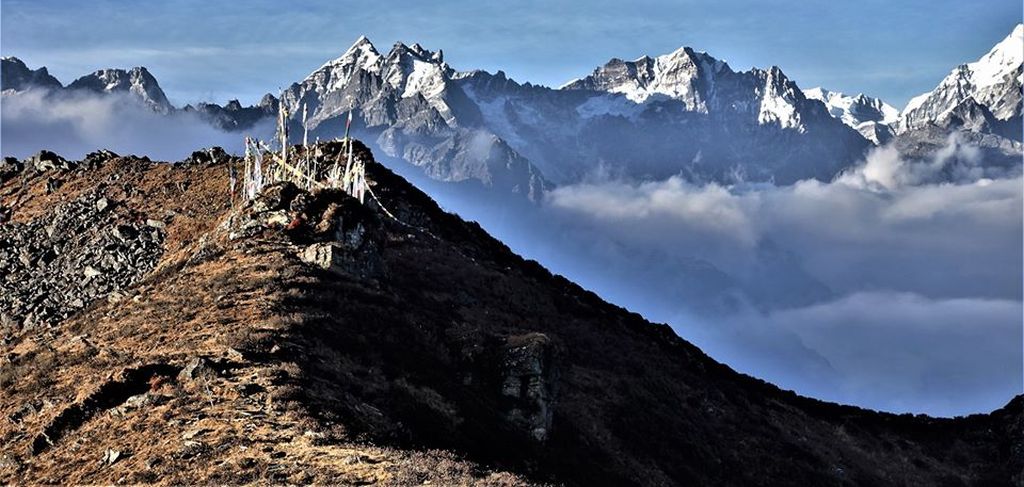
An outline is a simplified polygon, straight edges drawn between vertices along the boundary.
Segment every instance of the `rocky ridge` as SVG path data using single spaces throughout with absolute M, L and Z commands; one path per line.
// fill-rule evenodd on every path
M 15 57 L 3 57 L 0 61 L 0 78 L 3 84 L 2 91 L 21 91 L 32 88 L 53 89 L 58 89 L 63 86 L 56 78 L 50 75 L 46 67 L 42 67 L 35 70 L 29 69 L 24 62 Z
M 805 90 L 805 95 L 810 99 L 818 100 L 825 104 L 831 115 L 859 132 L 866 138 L 877 145 L 881 145 L 891 140 L 893 133 L 892 125 L 898 120 L 899 110 L 879 99 L 860 94 L 852 96 L 818 87 Z
M 80 77 L 68 85 L 66 89 L 72 92 L 79 90 L 103 94 L 111 94 L 118 93 L 130 95 L 154 111 L 165 114 L 173 112 L 174 108 L 170 103 L 157 81 L 145 67 L 135 67 L 128 70 L 118 69 L 105 69 Z
M 1011 33 L 977 61 L 960 65 L 944 78 L 935 89 L 911 99 L 900 115 L 897 132 L 904 133 L 933 123 L 943 127 L 961 128 L 1000 135 L 1021 142 L 1021 119 L 1023 102 L 1021 97 L 1022 83 L 1024 79 L 1024 24 L 1017 24 Z

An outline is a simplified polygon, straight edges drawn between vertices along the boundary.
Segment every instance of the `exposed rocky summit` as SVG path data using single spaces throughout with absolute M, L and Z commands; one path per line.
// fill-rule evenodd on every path
M 944 78 L 935 89 L 910 100 L 899 117 L 898 132 L 906 132 L 922 128 L 930 124 L 956 128 L 966 126 L 974 130 L 997 134 L 1021 142 L 1022 86 L 1024 79 L 1024 24 L 1018 24 L 1008 36 L 977 61 L 960 65 Z
M 144 67 L 136 67 L 129 69 L 102 69 L 76 79 L 65 87 L 59 80 L 49 74 L 45 66 L 32 71 L 20 59 L 13 57 L 5 57 L 0 60 L 2 71 L 2 90 L 5 96 L 16 96 L 22 92 L 32 90 L 42 90 L 49 96 L 73 96 L 77 94 L 124 95 L 154 111 L 166 115 L 175 112 L 175 107 L 171 104 L 154 76 Z
M 1 91 L 20 91 L 32 88 L 53 89 L 58 89 L 63 86 L 56 78 L 50 75 L 46 67 L 42 67 L 32 71 L 23 61 L 15 57 L 3 57 L 0 61 L 0 81 L 2 81 Z
M 232 100 L 223 106 L 212 103 L 199 103 L 194 106 L 188 105 L 182 109 L 187 112 L 196 112 L 216 126 L 225 130 L 236 131 L 249 129 L 261 122 L 268 122 L 278 115 L 279 101 L 272 95 L 268 94 L 263 97 L 258 105 L 252 106 L 242 106 L 238 100 Z
M 893 125 L 897 122 L 899 115 L 899 110 L 879 99 L 862 94 L 851 96 L 817 87 L 803 91 L 808 98 L 818 100 L 825 104 L 831 115 L 859 132 L 867 139 L 878 145 L 888 142 L 893 136 Z
M 128 70 L 118 69 L 103 69 L 77 79 L 67 86 L 68 91 L 81 90 L 104 94 L 117 93 L 129 94 L 153 110 L 162 113 L 169 113 L 174 110 L 157 81 L 145 67 L 135 67 Z
M 374 161 L 367 148 L 357 144 L 356 156 L 365 161 L 371 194 L 364 204 L 337 190 L 306 191 L 285 182 L 268 186 L 252 201 L 228 201 L 228 166 L 240 160 L 208 150 L 178 165 L 104 154 L 39 173 L 28 164 L 0 184 L 0 203 L 9 214 L 0 231 L 29 242 L 31 267 L 12 288 L 21 296 L 34 283 L 70 276 L 97 261 L 121 262 L 125 277 L 97 290 L 90 304 L 54 314 L 47 326 L 9 327 L 0 348 L 0 443 L 0 483 L 276 483 L 498 485 L 1011 485 L 1022 481 L 1022 397 L 990 414 L 951 419 L 885 414 L 801 397 L 720 365 L 666 327 L 646 321 L 521 258 L 473 224 L 445 212 L 421 192 Z M 48 246 L 59 247 L 68 272 L 37 263 Z M 336 159 L 341 144 L 321 144 L 324 161 Z

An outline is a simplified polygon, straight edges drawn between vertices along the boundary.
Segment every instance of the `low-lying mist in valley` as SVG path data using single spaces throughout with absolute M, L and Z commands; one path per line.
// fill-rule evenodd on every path
M 156 112 L 140 103 L 134 95 L 127 93 L 54 92 L 44 89 L 33 89 L 20 92 L 3 94 L 0 115 L 0 127 L 3 142 L 2 155 L 23 158 L 46 148 L 68 158 L 78 159 L 97 149 L 108 149 L 120 154 L 135 154 L 157 160 L 175 161 L 185 158 L 193 151 L 203 147 L 220 146 L 231 152 L 241 151 L 244 145 L 241 135 L 217 129 L 194 113 L 177 111 L 167 115 Z M 251 133 L 266 137 L 273 132 L 273 121 L 268 121 L 252 129 Z
M 453 204 L 451 208 L 477 220 L 513 248 L 620 305 L 673 326 L 680 335 L 736 369 L 811 396 L 883 410 L 950 416 L 992 410 L 1020 392 L 1022 377 L 1022 180 L 1019 169 L 988 170 L 975 149 L 951 136 L 946 147 L 926 161 L 903 160 L 890 146 L 872 150 L 863 163 L 828 183 L 810 180 L 783 187 L 764 183 L 727 186 L 690 184 L 680 178 L 641 183 L 598 179 L 551 190 L 534 216 L 513 215 L 507 208 L 486 211 Z

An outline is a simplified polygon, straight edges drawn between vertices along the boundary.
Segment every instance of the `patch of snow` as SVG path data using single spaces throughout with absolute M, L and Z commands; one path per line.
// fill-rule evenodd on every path
M 415 59 L 412 59 L 412 70 L 407 74 L 404 81 L 405 86 L 402 97 L 405 98 L 421 94 L 428 100 L 435 98 L 444 91 L 444 84 L 443 73 L 440 67 L 436 64 Z
M 925 103 L 932 93 L 928 92 L 914 97 L 910 100 L 908 102 L 904 109 L 904 112 L 908 112 L 919 108 Z
M 1018 72 L 1024 62 L 1024 24 L 1017 24 L 1012 32 L 977 61 L 961 65 L 951 71 L 933 91 L 912 98 L 900 115 L 899 122 L 900 131 L 926 123 L 939 120 L 966 99 L 973 98 L 977 103 L 990 109 L 997 119 L 1003 120 L 1020 115 L 1017 105 L 1001 105 L 1001 101 L 1007 87 L 1005 83 L 1016 83 L 1018 91 L 1024 79 L 1024 73 L 1012 78 L 1013 73 Z
M 322 69 L 342 65 L 349 66 L 353 66 L 375 73 L 380 71 L 380 62 L 382 57 L 365 35 L 359 37 L 354 44 L 339 57 L 329 61 L 319 68 Z
M 885 124 L 895 123 L 899 116 L 899 110 L 879 99 L 860 94 L 853 96 L 846 95 L 840 92 L 829 91 L 819 87 L 804 90 L 805 96 L 809 99 L 819 100 L 824 103 L 831 115 L 851 127 L 856 128 L 867 122 L 879 122 Z
M 774 123 L 778 123 L 781 128 L 802 128 L 794 105 L 781 96 L 773 96 L 767 93 L 761 101 L 758 116 L 758 121 L 763 124 Z
M 758 109 L 758 122 L 762 124 L 777 124 L 782 128 L 796 129 L 802 132 L 806 130 L 801 121 L 800 116 L 796 109 L 793 89 L 788 83 L 783 73 L 776 66 L 765 72 L 764 86 Z
M 646 109 L 646 104 L 635 102 L 627 96 L 617 95 L 598 95 L 590 98 L 576 108 L 576 112 L 582 117 L 586 119 L 607 115 L 614 116 L 621 116 L 633 120 Z
M 967 65 L 971 73 L 971 81 L 974 86 L 979 89 L 1001 83 L 1007 75 L 1011 73 L 1024 63 L 1024 24 L 1018 24 L 1009 36 L 999 43 L 995 45 L 991 51 L 977 61 Z
M 580 81 L 582 81 L 582 78 L 575 78 L 558 87 L 558 89 L 564 89 L 569 86 Z

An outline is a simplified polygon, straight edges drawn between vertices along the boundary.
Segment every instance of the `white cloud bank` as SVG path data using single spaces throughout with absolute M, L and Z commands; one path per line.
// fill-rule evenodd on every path
M 42 149 L 48 149 L 68 158 L 77 159 L 92 151 L 103 148 L 122 154 L 146 155 L 156 160 L 180 160 L 201 147 L 220 146 L 230 151 L 240 150 L 243 145 L 242 135 L 219 130 L 192 113 L 179 112 L 169 115 L 156 113 L 141 105 L 129 95 L 115 94 L 61 93 L 58 97 L 43 90 L 30 90 L 24 92 L 4 93 L 0 105 L 0 150 L 3 156 L 26 157 Z
M 737 369 L 812 396 L 892 411 L 953 415 L 992 410 L 1024 390 L 1022 319 L 1022 229 L 1024 185 L 1019 168 L 998 170 L 1003 177 L 995 180 L 976 150 L 954 138 L 931 161 L 903 161 L 892 147 L 871 152 L 866 162 L 829 183 L 802 181 L 789 187 L 764 184 L 730 186 L 690 184 L 679 178 L 637 184 L 609 181 L 558 187 L 547 196 L 547 209 L 579 253 L 601 255 L 612 270 L 618 257 L 628 259 L 634 269 L 672 268 L 673 259 L 703 259 L 738 280 L 749 297 L 763 291 L 763 302 L 726 313 L 702 313 L 691 299 L 676 292 L 673 283 L 651 272 L 621 285 L 632 287 L 630 294 L 603 280 L 583 283 L 652 319 L 670 321 L 683 336 Z M 766 263 L 765 246 L 782 250 L 771 255 L 779 264 Z M 818 293 L 812 282 L 822 283 L 831 292 Z M 785 300 L 772 290 L 786 285 Z M 614 248 L 614 254 L 592 250 Z

